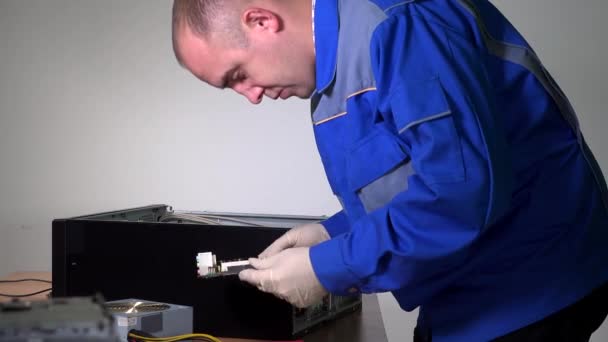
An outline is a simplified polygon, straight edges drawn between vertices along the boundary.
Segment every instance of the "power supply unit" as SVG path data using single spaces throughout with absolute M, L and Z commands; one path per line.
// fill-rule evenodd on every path
M 52 297 L 84 296 L 99 293 L 108 301 L 133 298 L 192 307 L 193 331 L 223 337 L 275 340 L 287 340 L 301 337 L 324 323 L 361 309 L 361 295 L 345 296 L 329 295 L 317 304 L 302 310 L 270 294 L 262 292 L 238 278 L 238 271 L 247 265 L 245 260 L 258 254 L 290 228 L 301 224 L 321 221 L 326 217 L 261 214 L 226 213 L 200 211 L 176 211 L 170 206 L 162 204 L 53 220 L 52 235 Z
M 177 336 L 187 334 L 192 334 L 192 307 L 167 303 L 153 302 L 140 299 L 131 298 L 127 299 L 107 302 L 103 304 L 106 310 L 115 317 L 115 327 L 121 341 L 127 341 L 129 332 L 133 330 L 146 332 L 160 338 Z

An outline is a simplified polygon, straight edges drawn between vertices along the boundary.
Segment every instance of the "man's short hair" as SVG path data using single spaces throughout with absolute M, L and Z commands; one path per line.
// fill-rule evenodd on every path
M 220 33 L 224 35 L 228 42 L 237 44 L 245 47 L 247 40 L 238 24 L 239 16 L 238 10 L 243 1 L 235 0 L 226 1 L 224 0 L 174 0 L 172 12 L 172 34 L 173 48 L 177 58 L 181 62 L 178 46 L 178 36 L 183 28 L 188 27 L 193 33 L 202 38 L 207 38 L 211 32 Z

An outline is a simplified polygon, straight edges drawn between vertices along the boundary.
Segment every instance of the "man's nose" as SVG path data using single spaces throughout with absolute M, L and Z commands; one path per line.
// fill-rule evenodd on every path
M 244 96 L 253 104 L 259 104 L 262 100 L 263 95 L 265 90 L 261 87 L 255 86 L 249 86 L 240 84 L 233 87 L 234 90 L 238 93 Z

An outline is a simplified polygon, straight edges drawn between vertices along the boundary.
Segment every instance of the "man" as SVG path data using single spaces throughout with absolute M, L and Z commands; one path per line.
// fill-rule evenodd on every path
M 241 279 L 303 308 L 330 292 L 339 295 L 391 291 L 404 310 L 420 309 L 415 341 L 586 341 L 607 314 L 608 247 L 608 192 L 601 172 L 585 142 L 569 102 L 526 41 L 487 0 L 315 0 L 191 0 L 176 0 L 173 9 L 173 45 L 179 63 L 201 80 L 219 89 L 230 88 L 257 104 L 266 96 L 273 99 L 290 97 L 311 98 L 313 131 L 331 188 L 344 209 L 322 223 L 295 227 L 251 261 L 254 269 L 241 272 Z

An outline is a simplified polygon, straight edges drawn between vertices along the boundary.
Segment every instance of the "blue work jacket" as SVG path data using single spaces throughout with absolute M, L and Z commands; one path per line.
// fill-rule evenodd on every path
M 311 101 L 315 139 L 328 180 L 343 209 L 323 222 L 332 238 L 310 249 L 310 258 L 318 279 L 328 291 L 337 294 L 392 292 L 402 308 L 408 311 L 420 307 L 418 326 L 431 331 L 433 341 L 487 341 L 527 325 L 576 301 L 608 279 L 608 237 L 607 194 L 604 178 L 580 131 L 576 115 L 562 91 L 527 42 L 494 6 L 485 0 L 315 0 L 314 25 L 316 59 L 316 89 Z

